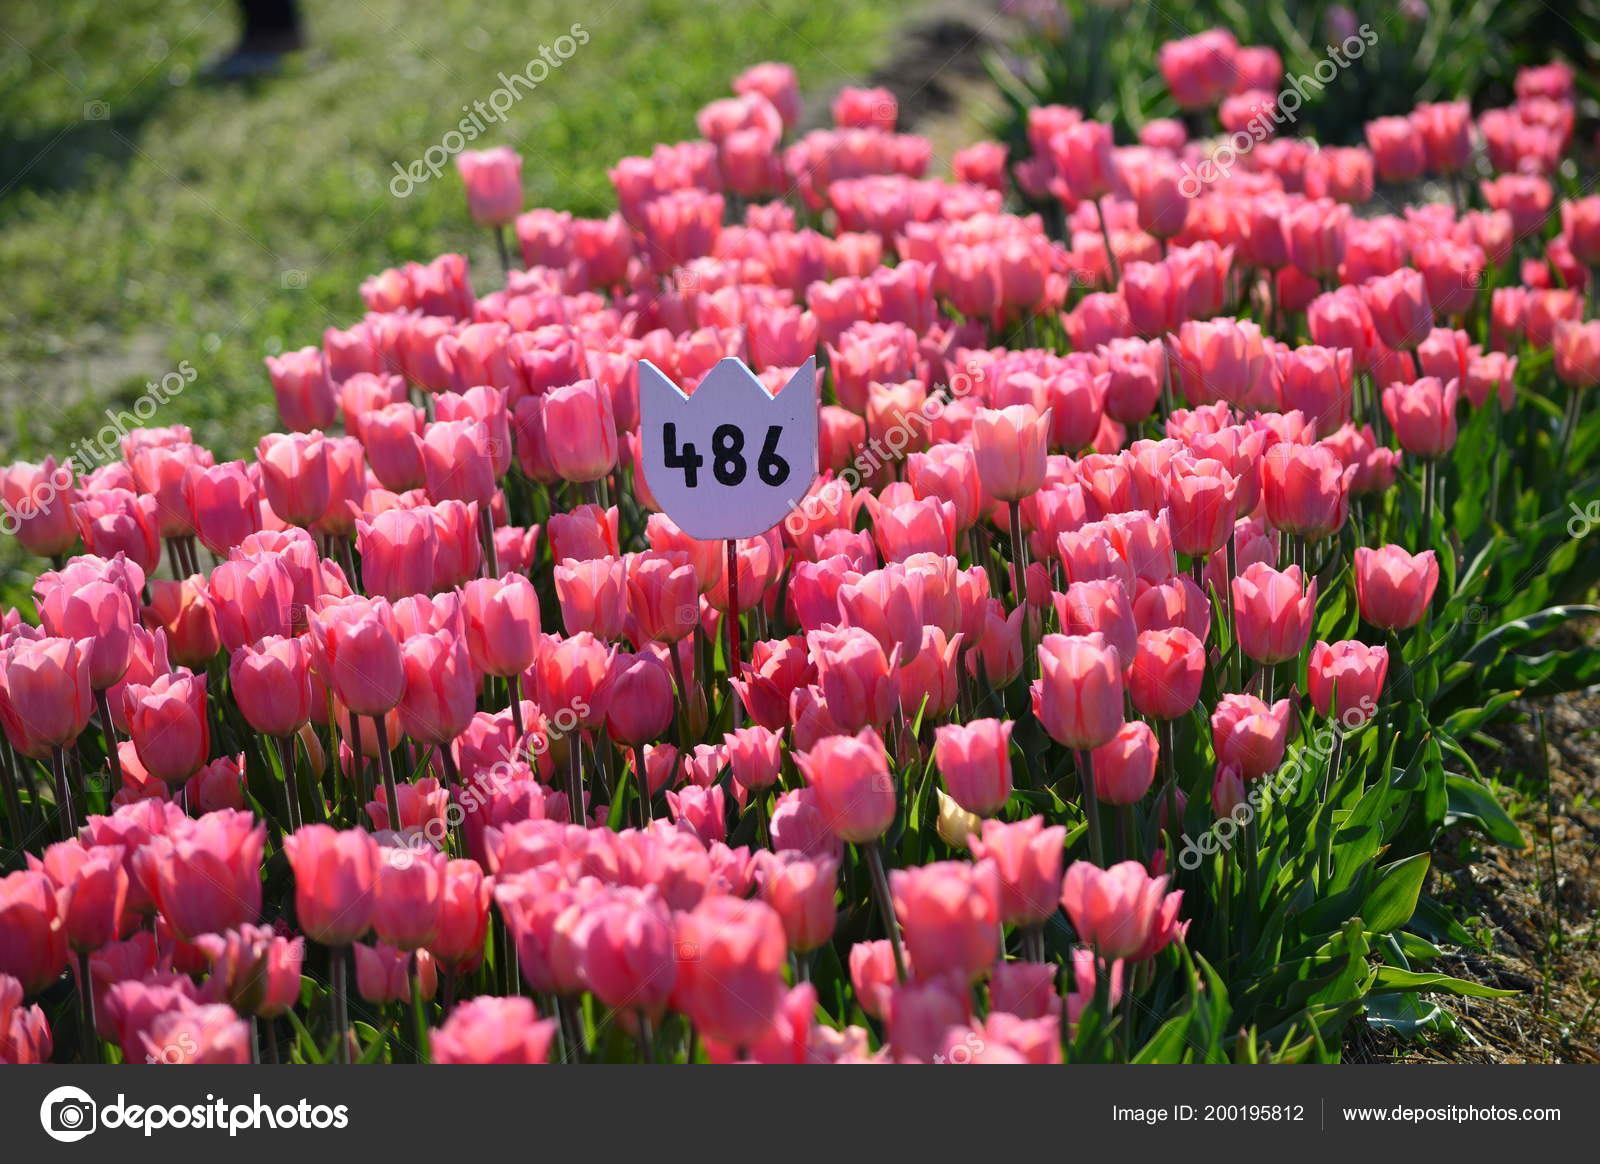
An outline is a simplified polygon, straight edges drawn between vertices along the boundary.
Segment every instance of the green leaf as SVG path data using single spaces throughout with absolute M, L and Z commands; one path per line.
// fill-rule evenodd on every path
M 1476 824 L 1485 834 L 1498 843 L 1519 850 L 1527 847 L 1527 841 L 1519 828 L 1488 788 L 1469 777 L 1452 774 L 1447 776 L 1448 804 L 1446 824 L 1467 821 Z
M 1378 883 L 1362 905 L 1361 915 L 1370 933 L 1386 933 L 1403 925 L 1411 918 L 1432 857 L 1427 853 L 1420 853 L 1385 866 L 1378 871 Z
M 1370 992 L 1375 994 L 1410 991 L 1443 992 L 1467 997 L 1498 998 L 1516 996 L 1517 991 L 1498 989 L 1439 973 L 1419 973 L 1388 966 L 1378 966 Z

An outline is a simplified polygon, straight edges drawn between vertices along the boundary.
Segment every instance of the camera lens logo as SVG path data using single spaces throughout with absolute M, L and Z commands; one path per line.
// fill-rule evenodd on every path
M 48 1093 L 41 1104 L 40 1113 L 41 1124 L 48 1135 L 60 1142 L 76 1142 L 95 1132 L 97 1124 L 97 1104 L 84 1090 L 73 1086 L 60 1086 Z

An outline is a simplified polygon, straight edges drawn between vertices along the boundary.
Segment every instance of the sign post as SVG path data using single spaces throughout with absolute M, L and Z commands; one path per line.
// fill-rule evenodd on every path
M 648 488 L 662 509 L 685 533 L 700 540 L 725 540 L 728 595 L 726 616 L 729 678 L 735 676 L 740 661 L 737 540 L 760 536 L 778 524 L 810 490 L 818 472 L 818 392 L 815 357 L 796 370 L 782 390 L 774 396 L 740 359 L 727 357 L 718 362 L 691 393 L 685 393 L 648 360 L 639 362 L 642 467 Z

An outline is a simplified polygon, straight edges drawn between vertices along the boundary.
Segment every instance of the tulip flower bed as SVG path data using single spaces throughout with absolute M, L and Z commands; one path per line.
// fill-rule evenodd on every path
M 1422 993 L 1500 994 L 1431 968 L 1463 928 L 1424 895 L 1432 845 L 1447 823 L 1517 839 L 1467 746 L 1516 696 L 1582 687 L 1600 678 L 1596 655 L 1541 642 L 1584 608 L 1600 557 L 1567 523 L 1595 491 L 1600 332 L 1583 294 L 1600 259 L 1600 198 L 1571 196 L 1519 154 L 1472 209 L 1436 202 L 1363 219 L 1375 165 L 1411 149 L 1419 173 L 1479 166 L 1466 105 L 1426 106 L 1318 188 L 1301 153 L 1263 146 L 1193 200 L 1178 193 L 1177 167 L 1200 156 L 1171 122 L 1118 149 L 1108 128 L 1060 106 L 1035 109 L 1021 186 L 1058 200 L 1065 240 L 1013 209 L 1005 148 L 982 142 L 956 155 L 953 179 L 929 178 L 930 144 L 896 130 L 892 96 L 846 89 L 829 128 L 798 136 L 795 74 L 767 63 L 698 115 L 700 138 L 616 163 L 617 214 L 600 220 L 523 207 L 519 159 L 505 150 L 460 157 L 471 215 L 520 258 L 499 284 L 455 254 L 382 271 L 361 286 L 365 316 L 267 364 L 284 424 L 246 462 L 219 462 L 177 425 L 131 432 L 121 461 L 82 476 L 52 461 L 6 469 L 3 497 L 22 545 L 54 565 L 37 577 L 37 626 L 10 612 L 0 644 L 5 826 L 26 864 L 0 881 L 0 1059 L 151 1062 L 828 1062 L 1291 1061 L 1335 1059 L 1351 1022 L 1384 1020 Z M 640 468 L 639 361 L 691 390 L 726 356 L 741 357 L 773 392 L 813 356 L 825 365 L 818 483 L 774 530 L 731 546 L 691 538 L 657 508 Z M 1519 76 L 1517 113 L 1572 107 L 1571 75 L 1556 65 Z

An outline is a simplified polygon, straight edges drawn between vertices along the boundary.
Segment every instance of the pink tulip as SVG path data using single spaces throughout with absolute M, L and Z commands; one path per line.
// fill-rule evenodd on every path
M 677 975 L 678 953 L 673 940 L 673 915 L 653 894 L 631 890 L 615 890 L 612 896 L 600 900 L 587 912 L 580 933 L 582 977 L 599 1002 L 617 1011 L 631 1011 L 658 1022 L 671 996 Z
M 259 443 L 257 455 L 266 499 L 278 516 L 290 524 L 308 526 L 321 518 L 327 509 L 331 499 L 331 479 L 328 466 L 326 442 L 319 430 L 308 433 L 274 434 L 263 437 Z
M 889 876 L 895 911 L 904 933 L 905 944 L 919 977 L 926 978 L 953 972 L 970 981 L 978 978 L 989 969 L 998 954 L 1000 930 L 1000 878 L 993 864 L 943 861 L 893 871 Z
M 469 972 L 481 964 L 489 921 L 489 906 L 492 895 L 492 884 L 476 861 L 464 858 L 449 860 L 445 865 L 437 932 L 427 951 L 450 973 Z
M 1206 661 L 1203 642 L 1185 627 L 1175 626 L 1140 632 L 1128 681 L 1129 691 L 1134 707 L 1143 714 L 1157 719 L 1172 720 L 1185 716 L 1198 700 L 1204 677 Z
M 1019 500 L 1037 491 L 1044 479 L 1049 418 L 1030 405 L 1020 404 L 997 410 L 979 409 L 973 424 L 973 446 L 976 457 L 979 478 L 986 493 L 1000 501 Z
M 765 903 L 710 896 L 693 910 L 675 915 L 674 946 L 679 965 L 672 1003 L 686 1014 L 703 1035 L 737 1045 L 748 1045 L 763 1036 L 773 1023 L 785 988 L 783 973 L 788 944 L 779 914 Z
M 66 923 L 55 886 L 43 870 L 21 870 L 0 878 L 0 975 L 8 975 L 20 982 L 24 994 L 35 995 L 49 987 L 65 968 L 68 956 Z
M 201 935 L 195 942 L 211 962 L 211 975 L 207 982 L 207 992 L 219 1001 L 225 1001 L 241 1014 L 272 1018 L 283 1014 L 299 1002 L 301 970 L 304 960 L 304 937 L 288 938 L 280 935 L 271 927 L 245 924 L 220 934 Z
M 1283 699 L 1270 706 L 1254 696 L 1239 694 L 1222 696 L 1211 716 L 1213 747 L 1219 763 L 1239 768 L 1245 780 L 1254 780 L 1275 770 L 1281 764 L 1285 750 L 1291 705 L 1289 700 Z
M 1457 436 L 1456 407 L 1459 396 L 1459 380 L 1452 379 L 1446 384 L 1433 377 L 1425 377 L 1412 383 L 1396 383 L 1385 389 L 1382 395 L 1383 409 L 1402 448 L 1415 455 L 1430 459 L 1440 457 L 1453 447 Z
M 39 606 L 41 624 L 50 635 L 72 640 L 88 640 L 90 644 L 89 672 L 90 686 L 94 691 L 104 691 L 121 679 L 128 668 L 132 646 L 132 628 L 137 623 L 136 610 L 125 590 L 115 583 L 101 579 L 76 586 L 63 583 L 50 589 Z
M 848 732 L 885 725 L 891 716 L 898 694 L 895 680 L 897 663 L 903 654 L 893 652 L 887 657 L 878 640 L 867 631 L 851 626 L 839 630 L 811 632 L 806 640 L 817 668 L 819 684 L 827 701 L 829 715 L 842 730 Z
M 1092 751 L 1090 757 L 1097 796 L 1101 802 L 1114 805 L 1129 805 L 1138 803 L 1153 784 L 1158 760 L 1159 748 L 1154 733 L 1147 723 L 1136 721 L 1124 724 L 1113 739 Z
M 1048 733 L 1061 745 L 1077 750 L 1093 749 L 1113 738 L 1123 722 L 1123 695 L 1122 668 L 1117 653 L 1100 633 L 1083 636 L 1047 635 L 1037 648 L 1041 675 L 1030 687 L 1035 713 Z
M 284 848 L 295 877 L 295 912 L 300 926 L 312 940 L 328 946 L 345 947 L 364 935 L 373 922 L 378 861 L 377 848 L 368 833 L 353 829 L 341 832 L 322 824 L 305 826 L 284 839 Z
M 999 878 L 1000 921 L 1018 926 L 1041 925 L 1055 913 L 1058 899 L 1066 833 L 1065 826 L 1044 827 L 1043 817 L 1033 816 L 1014 823 L 986 820 L 980 832 L 969 835 L 967 842 L 975 861 L 991 865 Z
M 565 480 L 577 482 L 592 481 L 610 474 L 617 465 L 618 443 L 610 394 L 590 378 L 550 391 L 544 398 L 542 421 L 547 454 L 556 473 Z
M 540 627 L 537 595 L 526 576 L 515 574 L 499 579 L 474 579 L 464 587 L 463 598 L 468 648 L 475 666 L 486 674 L 504 677 L 517 674 L 529 668 L 536 659 Z
M 72 508 L 73 519 L 89 553 L 106 559 L 122 553 L 148 574 L 156 569 L 160 557 L 159 520 L 155 498 L 140 496 L 122 488 L 109 488 L 90 492 L 87 481 L 81 499 Z
M 134 857 L 134 870 L 163 918 L 177 936 L 188 942 L 203 934 L 221 932 L 240 925 L 254 923 L 260 914 L 262 899 L 261 866 L 266 837 L 266 825 L 257 823 L 248 811 L 223 810 L 206 814 L 197 820 L 179 818 Z
M 392 1003 L 409 1004 L 412 998 L 414 977 L 418 993 L 425 1002 L 432 999 L 437 989 L 437 971 L 433 959 L 427 950 L 399 949 L 390 945 L 379 943 L 374 945 L 356 944 L 353 948 L 356 973 L 357 992 L 363 1000 L 379 1006 Z
M 5 700 L 28 737 L 46 747 L 70 744 L 84 729 L 94 708 L 90 682 L 94 640 L 46 637 L 34 640 L 22 639 L 0 652 L 0 664 L 4 669 Z
M 245 470 L 243 463 L 236 461 L 208 467 L 197 465 L 190 468 L 184 484 L 185 500 L 194 517 L 195 530 L 199 539 L 212 553 L 223 556 L 247 537 L 261 528 L 260 494 Z
M 425 426 L 419 445 L 428 495 L 435 502 L 454 500 L 477 503 L 481 507 L 491 503 L 497 489 L 495 449 L 488 425 L 481 420 L 466 419 L 449 421 L 440 420 Z
M 667 665 L 656 656 L 648 653 L 633 655 L 618 653 L 611 659 L 604 695 L 607 730 L 613 740 L 625 746 L 637 746 L 660 739 L 671 727 L 675 710 L 673 676 Z
M 1259 561 L 1246 568 L 1233 581 L 1233 599 L 1240 649 L 1246 657 L 1269 665 L 1284 662 L 1297 656 L 1307 640 L 1314 617 L 1317 586 L 1316 578 L 1305 588 L 1299 566 L 1291 566 L 1280 572 Z
M 1308 660 L 1307 677 L 1310 698 L 1318 713 L 1327 716 L 1336 710 L 1341 724 L 1349 730 L 1371 717 L 1381 696 L 1388 666 L 1388 648 L 1381 646 L 1368 646 L 1352 639 L 1330 645 L 1320 641 L 1313 647 Z
M 311 718 L 310 654 L 303 640 L 297 637 L 269 636 L 235 651 L 229 665 L 230 688 L 242 715 L 254 729 L 267 735 L 285 737 L 293 734 Z
M 434 1063 L 523 1064 L 546 1063 L 557 1032 L 557 1020 L 539 1019 L 532 1001 L 523 997 L 501 998 L 482 996 L 457 1006 L 443 1025 L 431 1032 L 430 1043 Z
M 401 643 L 401 658 L 404 674 L 404 692 L 398 705 L 401 730 L 415 742 L 446 747 L 466 728 L 476 711 L 479 677 L 472 665 L 464 638 L 449 629 L 410 636 Z
M 319 651 L 318 670 L 341 703 L 356 715 L 383 716 L 398 706 L 405 692 L 405 671 L 392 610 L 383 602 L 346 601 L 346 605 L 324 608 L 313 622 L 313 632 L 317 637 Z
M 71 549 L 78 539 L 78 530 L 74 522 L 73 509 L 78 500 L 74 467 L 70 461 L 58 465 L 52 456 L 37 464 L 16 462 L 0 470 L 0 498 L 4 503 L 4 520 L 0 522 L 0 531 L 14 533 L 25 549 L 40 557 L 58 558 Z
M 605 557 L 580 562 L 569 559 L 557 565 L 554 572 L 555 589 L 562 610 L 563 624 L 569 634 L 586 631 L 601 639 L 613 639 L 621 636 L 627 611 L 625 562 L 619 557 Z
M 313 345 L 276 356 L 265 357 L 280 416 L 289 430 L 303 432 L 328 428 L 337 419 L 338 411 L 333 382 L 330 376 L 329 361 L 322 350 Z
M 1068 869 L 1062 883 L 1061 901 L 1081 939 L 1103 960 L 1150 958 L 1171 940 L 1170 918 L 1181 901 L 1182 892 L 1166 893 L 1167 876 L 1152 878 L 1139 861 L 1125 861 L 1103 870 L 1086 861 L 1077 861 Z
M 229 1005 L 193 1005 L 161 1014 L 152 1021 L 147 1032 L 141 1034 L 144 1062 L 159 1063 L 216 1064 L 247 1064 L 251 1062 L 251 1028 Z
M 1600 385 L 1600 320 L 1581 323 L 1565 320 L 1555 322 L 1553 333 L 1554 364 L 1557 377 L 1575 391 Z
M 485 150 L 465 150 L 456 156 L 456 165 L 466 189 L 469 211 L 475 222 L 484 227 L 502 227 L 512 222 L 522 209 L 523 197 L 520 156 L 510 148 L 504 146 Z
M 1415 270 L 1405 268 L 1371 280 L 1361 290 L 1378 336 L 1387 347 L 1399 351 L 1408 351 L 1417 347 L 1427 336 L 1434 326 L 1434 316 L 1425 279 L 1421 273 Z
M 856 844 L 873 841 L 883 835 L 893 821 L 896 809 L 896 792 L 881 739 L 869 728 L 863 728 L 856 736 L 836 735 L 819 740 L 810 751 L 795 753 L 795 761 L 817 799 L 817 805 L 829 830 L 844 840 Z
M 944 725 L 936 729 L 935 762 L 951 797 L 965 810 L 981 816 L 991 815 L 999 810 L 1010 796 L 1012 785 L 1009 745 L 1014 724 L 1010 720 L 981 719 L 962 725 Z
M 1413 556 L 1395 544 L 1376 549 L 1358 546 L 1355 557 L 1357 597 L 1362 618 L 1373 626 L 1386 629 L 1407 629 L 1419 623 L 1432 600 L 1439 576 L 1439 568 L 1433 550 L 1425 550 Z

